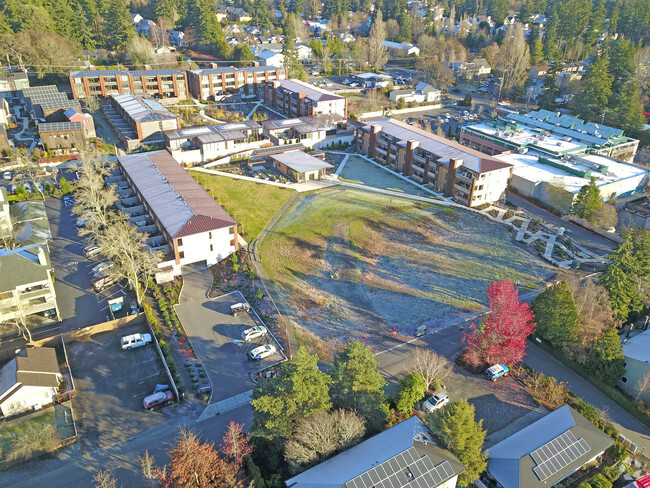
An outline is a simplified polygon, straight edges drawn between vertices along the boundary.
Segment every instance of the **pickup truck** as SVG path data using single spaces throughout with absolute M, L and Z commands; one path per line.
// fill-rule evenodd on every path
M 121 346 L 123 350 L 128 350 L 134 348 L 143 346 L 152 343 L 152 336 L 149 334 L 142 334 L 138 333 L 132 335 L 121 337 Z
M 496 381 L 500 377 L 508 375 L 509 369 L 506 365 L 502 364 L 495 364 L 487 369 L 485 372 L 486 376 L 492 381 Z

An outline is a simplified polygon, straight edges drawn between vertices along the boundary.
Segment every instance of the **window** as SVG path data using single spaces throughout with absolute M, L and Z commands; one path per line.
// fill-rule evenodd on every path
M 235 231 L 234 227 L 230 227 L 229 229 L 229 233 L 230 235 L 234 235 Z
M 184 257 L 184 253 L 185 252 L 181 251 L 179 253 L 179 259 L 183 259 Z
M 622 384 L 623 383 L 627 383 L 627 377 L 623 376 L 621 379 Z
M 177 239 L 177 246 L 179 247 L 183 245 L 182 238 L 178 238 L 180 239 Z
M 212 233 L 210 230 L 209 235 L 209 239 L 212 239 Z
M 235 246 L 235 242 L 234 239 L 230 241 L 230 246 L 233 247 Z
M 210 244 L 210 249 L 211 253 L 213 250 L 213 246 L 214 245 Z

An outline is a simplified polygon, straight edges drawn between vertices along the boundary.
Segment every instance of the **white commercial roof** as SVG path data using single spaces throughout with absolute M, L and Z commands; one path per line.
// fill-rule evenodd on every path
M 279 81 L 279 83 L 281 88 L 297 93 L 305 93 L 308 98 L 315 101 L 328 100 L 343 100 L 345 97 L 340 96 L 297 79 L 287 79 Z
M 285 165 L 295 171 L 301 173 L 323 169 L 333 168 L 332 165 L 320 159 L 310 155 L 302 151 L 297 150 L 295 151 L 289 151 L 279 154 L 272 155 L 271 158 Z
M 623 352 L 624 356 L 646 363 L 650 363 L 650 329 L 629 339 L 623 346 Z

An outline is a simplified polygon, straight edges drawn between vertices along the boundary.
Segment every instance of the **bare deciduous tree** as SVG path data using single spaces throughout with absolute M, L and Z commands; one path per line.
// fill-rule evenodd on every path
M 635 398 L 635 401 L 638 401 L 643 393 L 650 387 L 650 372 L 648 372 L 642 377 L 641 377 L 637 383 L 637 388 L 638 392 Z
M 386 29 L 385 24 L 382 19 L 382 15 L 381 10 L 378 10 L 374 17 L 368 40 L 368 61 L 372 68 L 376 70 L 381 70 L 388 61 L 389 58 L 387 49 L 383 42 L 386 38 Z
M 114 477 L 111 471 L 107 470 L 102 470 L 95 473 L 93 477 L 93 480 L 95 484 L 95 488 L 117 488 L 117 481 Z
M 452 364 L 444 357 L 439 355 L 432 350 L 417 347 L 411 361 L 411 372 L 415 373 L 422 377 L 429 389 L 436 378 L 442 382 L 452 371 Z
M 147 487 L 154 488 L 161 486 L 160 481 L 166 479 L 166 467 L 160 468 L 156 467 L 154 457 L 148 453 L 147 449 L 143 456 L 139 457 L 141 467 L 143 476 L 145 479 L 145 484 Z
M 618 220 L 618 214 L 613 204 L 607 203 L 602 203 L 596 211 L 592 218 L 592 223 L 604 229 L 612 227 L 616 227 Z
M 30 424 L 24 429 L 14 435 L 9 453 L 6 459 L 13 460 L 26 460 L 37 454 L 50 452 L 56 449 L 61 443 L 61 437 L 53 424 L 36 425 Z
M 524 38 L 524 29 L 521 24 L 517 24 L 514 28 L 509 29 L 501 46 L 495 60 L 495 66 L 502 78 L 502 88 L 505 94 L 516 86 L 520 86 L 528 79 L 528 72 L 530 65 L 530 49 Z

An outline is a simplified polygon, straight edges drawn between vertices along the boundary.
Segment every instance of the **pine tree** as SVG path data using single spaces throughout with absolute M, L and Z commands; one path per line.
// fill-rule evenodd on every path
M 73 28 L 71 30 L 74 34 L 74 38 L 82 45 L 84 49 L 91 49 L 95 47 L 95 42 L 91 28 L 92 22 L 87 18 L 86 13 L 81 5 L 77 4 L 75 14 L 72 23 Z
M 639 130 L 645 122 L 645 118 L 643 114 L 643 106 L 640 99 L 641 91 L 635 79 L 631 79 L 624 83 L 621 88 L 611 97 L 610 110 L 607 114 L 607 119 L 610 124 L 625 131 L 632 131 Z
M 590 15 L 588 27 L 584 34 L 585 45 L 588 47 L 594 44 L 598 39 L 603 31 L 604 31 L 606 15 L 605 0 L 596 0 L 593 5 L 593 9 Z
M 560 58 L 560 52 L 558 46 L 559 39 L 558 38 L 558 27 L 559 19 L 557 11 L 557 8 L 553 8 L 553 10 L 546 28 L 544 36 L 544 44 L 543 51 L 545 60 L 555 60 Z
M 467 469 L 459 475 L 458 482 L 459 486 L 467 486 L 478 478 L 485 470 L 487 466 L 487 458 L 483 453 L 483 445 L 486 433 L 482 426 L 482 419 L 476 422 L 475 417 L 475 407 L 465 400 L 449 403 L 443 411 L 439 411 L 435 416 L 431 417 L 429 424 L 432 431 L 439 434 L 446 445 Z
M 622 321 L 626 321 L 631 311 L 640 311 L 642 307 L 641 299 L 636 282 L 635 277 L 642 274 L 639 260 L 635 258 L 634 252 L 635 248 L 634 237 L 632 234 L 627 234 L 625 240 L 613 254 L 609 256 L 609 262 L 606 266 L 599 280 L 599 284 L 605 287 L 609 294 L 610 301 L 613 309 L 618 319 Z
M 265 0 L 255 0 L 253 5 L 253 9 L 251 13 L 252 21 L 251 19 L 251 24 L 263 29 L 270 29 L 272 26 L 271 15 L 268 7 Z
M 613 387 L 625 372 L 623 349 L 616 328 L 612 327 L 606 331 L 598 340 L 591 352 L 587 366 L 594 376 L 605 383 Z
M 126 46 L 132 37 L 136 35 L 133 25 L 132 19 L 126 4 L 125 0 L 113 0 L 110 4 L 106 16 L 106 21 L 104 27 L 104 34 L 106 41 L 106 47 L 110 50 L 115 50 L 120 49 Z
M 216 20 L 214 27 L 215 37 L 216 39 L 213 44 L 213 51 L 215 55 L 225 60 L 230 59 L 233 53 L 233 47 L 228 43 L 226 39 L 220 23 Z
M 543 45 L 541 37 L 542 34 L 538 26 L 533 26 L 528 40 L 530 49 L 530 63 L 534 66 L 540 64 L 543 60 L 544 56 L 543 49 Z
M 596 185 L 596 181 L 595 177 L 591 177 L 589 183 L 580 189 L 571 208 L 571 214 L 575 215 L 580 218 L 585 219 L 590 221 L 593 216 L 596 212 L 601 204 L 600 199 L 600 192 Z
M 233 58 L 239 61 L 238 66 L 243 67 L 253 66 L 255 61 L 255 57 L 250 48 L 247 44 L 239 44 L 234 48 Z
M 609 98 L 612 94 L 612 87 L 613 77 L 608 72 L 608 57 L 602 56 L 593 62 L 582 82 L 582 91 L 574 98 L 573 105 L 575 111 L 582 117 L 589 120 L 595 121 L 600 119 L 603 109 L 607 106 Z
M 578 314 L 574 299 L 566 281 L 562 280 L 548 288 L 534 299 L 531 305 L 537 323 L 536 332 L 547 340 L 555 347 L 559 348 L 576 340 Z

